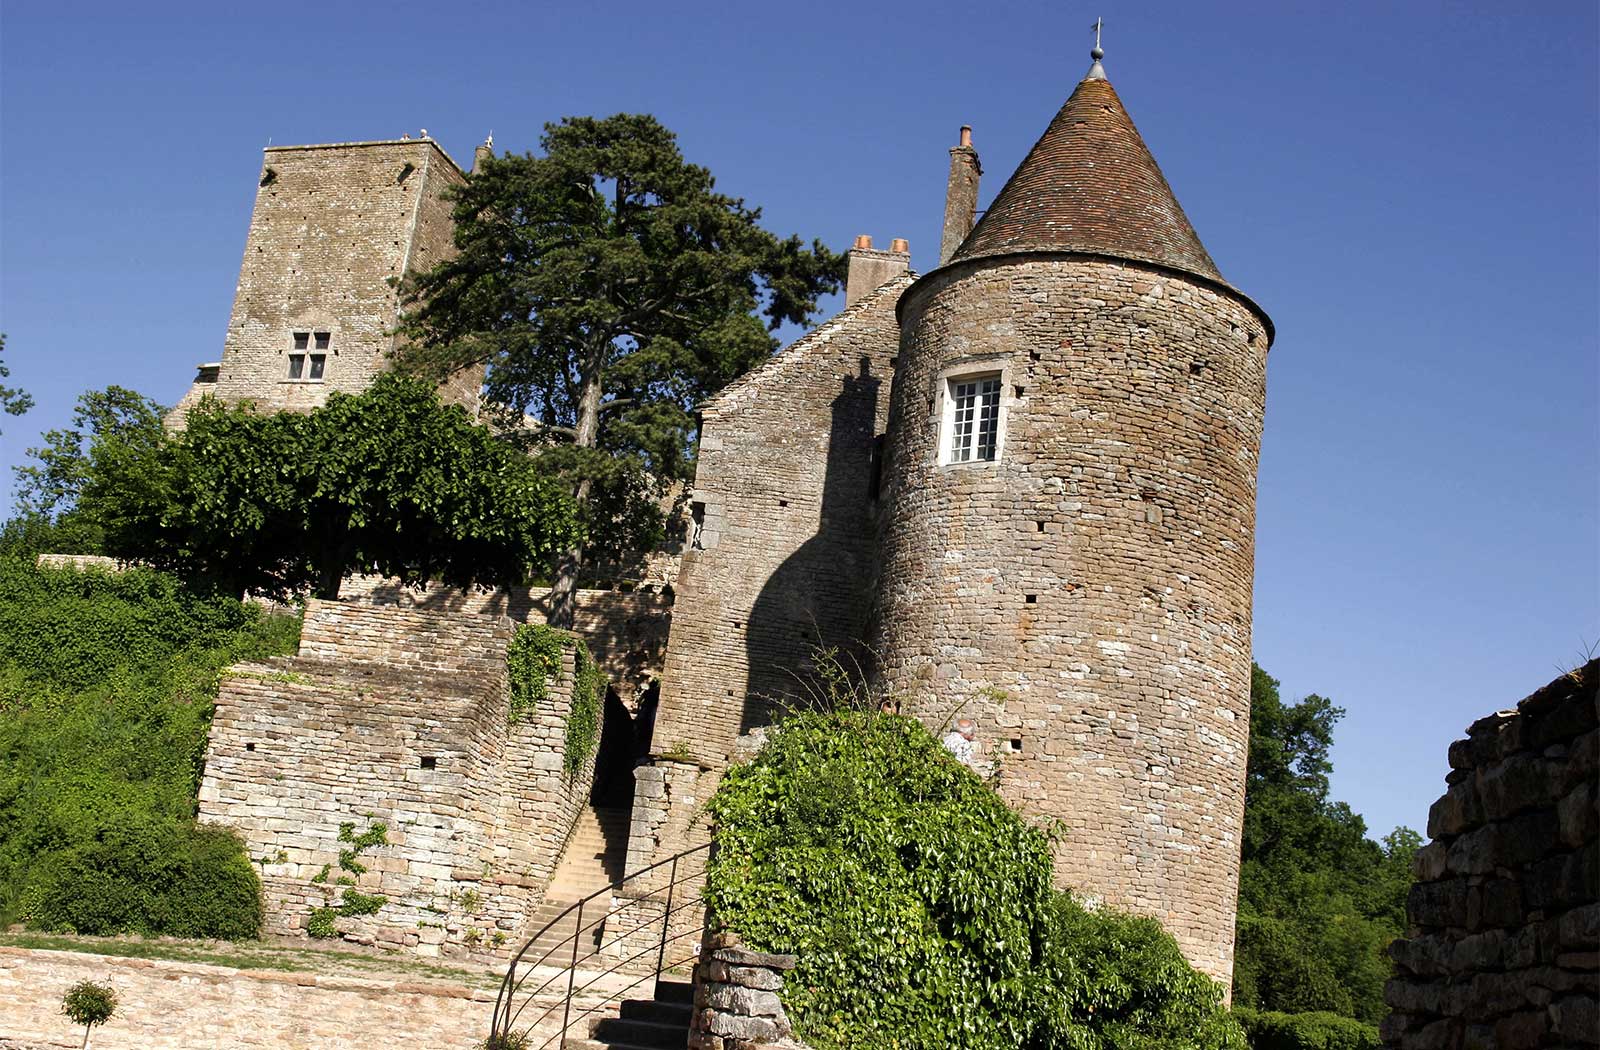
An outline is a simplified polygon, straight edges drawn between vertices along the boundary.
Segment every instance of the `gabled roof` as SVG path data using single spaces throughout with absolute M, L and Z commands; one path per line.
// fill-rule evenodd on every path
M 790 382 L 818 352 L 835 353 L 833 343 L 838 339 L 878 330 L 887 352 L 892 353 L 898 348 L 899 332 L 896 309 L 899 298 L 917 279 L 916 273 L 906 271 L 887 281 L 826 322 L 813 329 L 695 407 L 699 412 L 729 410 L 767 387 Z
M 1029 251 L 1082 252 L 1151 263 L 1221 282 L 1221 275 L 1197 236 L 1112 86 L 1097 65 L 1077 87 L 950 261 Z

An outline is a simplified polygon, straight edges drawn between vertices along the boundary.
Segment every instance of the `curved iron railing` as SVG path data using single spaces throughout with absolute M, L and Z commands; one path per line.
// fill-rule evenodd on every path
M 495 1046 L 516 1034 L 525 1035 L 528 1050 L 558 1049 L 576 1026 L 581 1032 L 586 1019 L 600 1020 L 629 993 L 650 981 L 652 990 L 663 973 L 696 959 L 705 922 L 700 892 L 712 843 L 707 842 L 624 876 L 618 884 L 605 887 L 573 903 L 528 939 L 511 959 L 497 997 L 488 1046 Z M 550 938 L 570 920 L 571 932 Z

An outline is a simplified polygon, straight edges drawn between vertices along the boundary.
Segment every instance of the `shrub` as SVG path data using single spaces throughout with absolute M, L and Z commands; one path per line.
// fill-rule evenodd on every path
M 169 576 L 144 569 L 119 574 L 38 569 L 22 559 L 0 558 L 0 925 L 24 918 L 36 925 L 92 932 L 127 930 L 200 936 L 252 936 L 260 923 L 255 876 L 237 839 L 224 832 L 195 826 L 195 802 L 219 671 L 234 661 L 294 650 L 299 624 L 293 617 L 268 617 L 235 599 L 191 592 Z
M 1378 1028 L 1331 1012 L 1284 1013 L 1236 1008 L 1233 1013 L 1246 1030 L 1251 1050 L 1376 1050 L 1381 1044 Z
M 107 935 L 129 932 L 232 939 L 258 937 L 262 918 L 259 880 L 238 838 L 227 829 L 153 820 L 145 823 L 102 827 L 96 837 L 53 856 L 45 863 L 45 874 L 34 883 L 26 903 L 30 924 L 42 930 Z
M 1220 989 L 1185 963 L 1171 939 L 1154 922 L 1088 911 L 1051 889 L 1051 860 L 1046 836 L 1029 826 L 915 720 L 854 711 L 794 714 L 778 728 L 753 763 L 731 769 L 709 805 L 717 826 L 718 850 L 709 868 L 705 897 L 716 918 L 758 949 L 797 953 L 799 966 L 784 989 L 785 1002 L 798 1031 L 816 1047 L 1015 1048 L 1243 1047 L 1242 1035 L 1220 1006 Z
M 61 1011 L 74 1023 L 83 1025 L 88 1029 L 105 1023 L 113 1014 L 118 1003 L 118 998 L 113 988 L 91 981 L 85 980 L 73 985 L 63 997 Z M 88 1045 L 88 1033 L 86 1032 L 84 1046 Z

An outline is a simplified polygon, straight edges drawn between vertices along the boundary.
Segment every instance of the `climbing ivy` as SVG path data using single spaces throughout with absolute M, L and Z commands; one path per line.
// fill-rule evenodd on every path
M 524 624 L 519 626 L 507 649 L 506 656 L 510 697 L 510 721 L 514 724 L 529 719 L 547 695 L 549 683 L 560 674 L 564 633 L 543 624 Z
M 542 624 L 524 624 L 519 627 L 507 649 L 510 702 L 509 720 L 513 724 L 528 720 L 547 697 L 550 685 L 561 674 L 563 649 L 573 649 L 575 671 L 571 705 L 567 719 L 563 753 L 563 767 L 568 776 L 575 776 L 595 751 L 600 737 L 602 709 L 607 680 L 585 643 L 574 634 Z
M 708 869 L 704 897 L 717 919 L 758 950 L 796 953 L 800 964 L 782 994 L 798 1034 L 820 1050 L 906 1047 L 939 1050 L 1244 1050 L 1243 1033 L 1227 1015 L 1219 986 L 1192 968 L 1157 922 L 1090 907 L 1052 889 L 1050 844 L 915 720 L 868 711 L 794 713 L 782 722 L 752 763 L 730 770 L 710 803 L 719 848 Z
M 356 876 L 366 872 L 368 868 L 358 860 L 360 854 L 374 846 L 387 844 L 387 826 L 380 822 L 372 822 L 365 831 L 357 834 L 354 823 L 341 823 L 337 840 L 349 846 L 339 853 L 339 868 L 348 874 L 339 876 L 335 882 L 344 888 L 339 902 L 313 909 L 307 924 L 307 935 L 316 938 L 332 938 L 339 934 L 334 920 L 341 917 L 357 917 L 375 914 L 387 901 L 387 896 L 362 894 L 354 889 Z M 330 869 L 325 865 L 311 881 L 317 884 L 325 884 Z

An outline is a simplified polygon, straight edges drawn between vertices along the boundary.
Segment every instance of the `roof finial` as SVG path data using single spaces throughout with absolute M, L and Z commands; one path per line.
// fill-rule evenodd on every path
M 1100 60 L 1104 57 L 1104 52 L 1101 46 L 1101 33 L 1103 22 L 1098 16 L 1096 21 L 1091 28 L 1095 34 L 1095 45 L 1091 52 L 1093 63 L 1085 79 L 1092 79 L 1105 80 L 1106 76 Z

